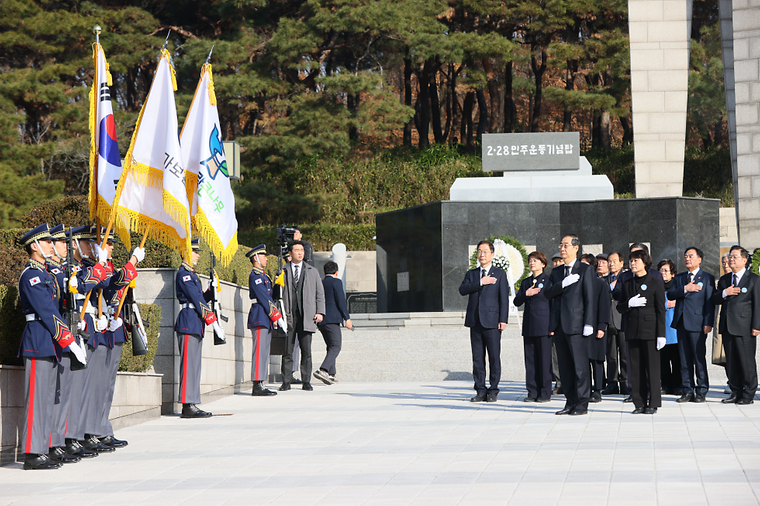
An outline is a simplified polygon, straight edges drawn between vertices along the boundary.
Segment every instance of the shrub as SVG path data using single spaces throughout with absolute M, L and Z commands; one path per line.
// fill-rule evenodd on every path
M 153 362 L 157 348 L 160 331 L 161 315 L 161 306 L 154 304 L 139 304 L 139 306 L 148 339 L 148 353 L 137 357 L 132 354 L 132 346 L 131 342 L 124 345 L 122 350 L 122 354 L 118 370 L 124 372 L 146 372 Z
M 18 288 L 14 285 L 10 286 L 0 285 L 0 363 L 8 365 L 22 365 L 23 363 L 21 359 L 17 357 L 22 333 L 26 322 L 23 316 L 18 295 Z

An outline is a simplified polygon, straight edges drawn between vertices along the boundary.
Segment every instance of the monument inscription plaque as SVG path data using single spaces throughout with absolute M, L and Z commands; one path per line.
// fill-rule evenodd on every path
M 482 168 L 483 172 L 505 171 L 560 170 L 578 170 L 580 166 L 580 144 L 578 132 L 545 132 L 541 133 L 484 134 L 482 144 Z

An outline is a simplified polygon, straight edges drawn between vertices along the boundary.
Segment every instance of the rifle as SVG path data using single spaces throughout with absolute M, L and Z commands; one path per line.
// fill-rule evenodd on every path
M 124 305 L 125 323 L 124 321 L 125 329 L 131 332 L 132 350 L 133 356 L 140 356 L 148 353 L 148 344 L 147 335 L 145 331 L 145 325 L 141 317 L 138 304 L 135 302 L 132 288 L 127 287 L 127 293 L 123 296 L 127 303 Z
M 216 260 L 213 251 L 210 255 L 209 289 L 211 293 L 210 305 L 212 310 L 218 319 L 226 322 L 230 319 L 222 313 L 222 307 L 220 302 L 217 297 L 217 291 L 215 286 L 213 286 L 216 277 L 215 270 Z M 214 327 L 214 345 L 221 345 L 226 344 L 226 337 L 222 328 L 221 325 Z
M 89 339 L 91 334 L 79 330 L 78 323 L 81 321 L 76 299 L 76 292 L 71 289 L 70 282 L 76 275 L 73 266 L 74 261 L 73 250 L 73 229 L 70 228 L 67 240 L 67 255 L 66 270 L 65 287 L 62 288 L 65 290 L 64 304 L 64 308 L 68 325 L 71 333 L 77 343 L 80 344 L 80 335 L 82 339 Z M 71 370 L 75 371 L 84 369 L 88 366 L 80 362 L 72 352 Z

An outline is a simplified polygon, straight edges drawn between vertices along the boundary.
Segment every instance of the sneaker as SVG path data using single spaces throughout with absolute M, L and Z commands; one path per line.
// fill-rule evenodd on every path
M 322 369 L 317 369 L 317 370 L 313 372 L 313 376 L 318 379 L 324 383 L 328 385 L 332 384 L 332 382 L 328 373 Z
M 334 375 L 330 375 L 329 377 L 331 381 L 332 384 L 334 384 L 338 382 L 335 377 Z

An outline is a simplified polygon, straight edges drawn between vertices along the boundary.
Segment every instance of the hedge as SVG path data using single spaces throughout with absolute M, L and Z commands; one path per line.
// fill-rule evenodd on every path
M 315 251 L 330 251 L 335 243 L 344 243 L 349 251 L 356 251 L 375 250 L 375 243 L 376 227 L 374 223 L 340 224 L 316 223 L 318 224 L 305 224 L 299 225 L 303 235 L 303 239 L 311 242 Z M 276 254 L 276 227 L 259 226 L 250 231 L 239 232 L 239 241 L 254 246 L 265 243 L 268 251 Z
M 146 372 L 153 362 L 157 347 L 160 333 L 161 313 L 161 306 L 154 304 L 139 304 L 138 303 L 148 339 L 148 353 L 144 355 L 135 357 L 132 353 L 132 346 L 131 342 L 124 345 L 122 349 L 122 354 L 119 366 L 119 371 L 128 372 Z

